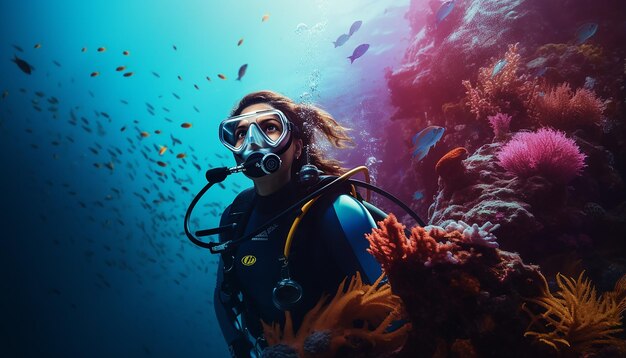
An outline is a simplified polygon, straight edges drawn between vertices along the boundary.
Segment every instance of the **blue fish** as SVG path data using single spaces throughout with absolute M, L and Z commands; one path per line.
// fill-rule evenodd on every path
M 361 44 L 355 48 L 352 55 L 346 58 L 350 59 L 351 63 L 351 64 L 357 59 L 364 55 L 368 49 L 370 45 L 368 44 Z
M 438 10 L 436 14 L 436 24 L 438 24 L 442 21 L 450 14 L 453 9 L 455 4 L 455 0 L 449 0 L 451 1 L 446 1 L 442 3 Z
M 422 192 L 420 191 L 416 191 L 413 196 L 413 199 L 416 200 L 420 200 L 424 197 Z
M 491 77 L 492 78 L 496 75 L 505 67 L 508 62 L 504 59 L 500 59 L 495 65 L 492 72 Z
M 583 43 L 590 38 L 595 34 L 598 28 L 598 24 L 596 23 L 585 23 L 579 27 L 576 33 L 576 37 L 577 41 L 576 44 L 579 45 Z
M 347 36 L 351 36 L 357 31 L 358 31 L 362 24 L 362 21 L 358 20 L 360 21 L 355 21 L 351 26 L 349 31 L 349 35 Z
M 417 147 L 413 153 L 413 157 L 417 156 L 417 160 L 420 161 L 427 155 L 431 147 L 433 147 L 442 137 L 444 133 L 445 128 L 437 126 L 430 126 L 417 133 L 413 138 L 413 144 Z
M 335 42 L 333 42 L 333 43 L 335 47 L 336 48 L 343 45 L 350 37 L 350 35 L 344 34 L 343 34 L 339 36 Z

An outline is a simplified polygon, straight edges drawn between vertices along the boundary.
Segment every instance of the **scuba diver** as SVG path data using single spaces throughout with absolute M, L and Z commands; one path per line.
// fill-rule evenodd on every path
M 334 294 L 342 280 L 359 272 L 365 284 L 373 284 L 382 272 L 380 264 L 366 251 L 370 244 L 365 237 L 386 214 L 364 200 L 355 188 L 355 183 L 368 189 L 367 198 L 371 189 L 395 201 L 422 225 L 422 221 L 405 205 L 384 191 L 370 184 L 366 166 L 347 171 L 338 161 L 324 156 L 317 142 L 323 135 L 335 148 L 345 148 L 353 144 L 345 128 L 338 124 L 329 113 L 312 105 L 298 104 L 275 91 L 259 91 L 247 95 L 239 101 L 228 118 L 219 124 L 220 142 L 233 153 L 237 167 L 212 169 L 207 172 L 208 184 L 196 197 L 188 209 L 185 219 L 185 232 L 191 241 L 220 255 L 214 301 L 216 316 L 232 357 L 259 357 L 266 346 L 261 321 L 267 324 L 278 323 L 284 328 L 286 310 L 290 311 L 294 332 L 298 329 L 306 313 L 313 308 L 323 294 Z M 228 174 L 242 171 L 255 185 L 242 191 L 222 214 L 219 228 L 197 231 L 195 236 L 189 231 L 188 222 L 191 211 L 199 199 L 213 183 L 223 181 Z M 196 237 L 220 234 L 218 243 L 204 243 Z M 367 182 L 355 181 L 347 177 L 363 171 Z

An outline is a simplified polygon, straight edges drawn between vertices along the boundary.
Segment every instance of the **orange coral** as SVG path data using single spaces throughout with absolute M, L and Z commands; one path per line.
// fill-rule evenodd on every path
M 511 44 L 505 54 L 504 63 L 494 60 L 490 66 L 484 67 L 479 70 L 477 83 L 475 88 L 468 80 L 461 81 L 466 89 L 466 100 L 471 112 L 475 114 L 477 119 L 485 119 L 490 115 L 494 115 L 499 112 L 512 114 L 521 112 L 523 115 L 527 111 L 532 109 L 537 98 L 539 86 L 537 80 L 525 75 L 518 76 L 517 72 L 521 58 L 517 51 L 517 44 Z M 502 66 L 499 72 L 494 70 L 497 65 Z
M 279 325 L 275 323 L 270 326 L 262 321 L 265 337 L 270 347 L 280 344 L 290 346 L 297 352 L 299 357 L 333 357 L 340 347 L 349 347 L 354 348 L 355 343 L 361 344 L 365 342 L 369 345 L 369 349 L 375 352 L 390 352 L 402 347 L 411 326 L 407 324 L 391 332 L 385 331 L 393 321 L 401 318 L 402 310 L 402 305 L 399 297 L 391 293 L 391 286 L 387 283 L 379 285 L 384 275 L 381 275 L 372 286 L 363 283 L 358 271 L 344 293 L 347 276 L 338 287 L 335 297 L 326 305 L 322 307 L 327 300 L 327 295 L 323 296 L 318 302 L 306 315 L 297 333 L 294 334 L 290 313 L 286 312 L 285 326 L 282 331 Z M 366 322 L 362 327 L 356 327 L 354 323 L 357 319 Z
M 602 101 L 590 90 L 579 88 L 574 92 L 566 82 L 549 91 L 537 101 L 533 115 L 539 123 L 561 129 L 576 129 L 590 125 L 595 125 L 601 122 L 604 105 Z
M 462 164 L 462 160 L 466 159 L 468 155 L 468 151 L 463 147 L 458 147 L 453 149 L 444 155 L 437 163 L 435 167 L 435 170 L 438 175 L 442 177 L 453 177 L 455 173 L 463 174 L 464 168 Z
M 562 348 L 575 353 L 583 353 L 592 351 L 598 346 L 609 345 L 624 349 L 624 341 L 614 336 L 614 334 L 621 332 L 621 317 L 626 307 L 626 275 L 619 280 L 613 292 L 597 297 L 596 290 L 588 279 L 583 279 L 583 271 L 576 280 L 557 274 L 557 282 L 560 289 L 556 294 L 552 294 L 549 289 L 545 278 L 542 274 L 544 285 L 542 297 L 529 300 L 547 311 L 537 315 L 525 308 L 532 318 L 531 326 L 536 324 L 552 330 L 546 333 L 528 330 L 524 336 L 533 336 L 539 341 L 552 347 L 558 351 Z

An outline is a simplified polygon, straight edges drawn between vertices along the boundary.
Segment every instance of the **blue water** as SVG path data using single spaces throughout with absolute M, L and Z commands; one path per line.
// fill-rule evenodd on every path
M 341 157 L 350 165 L 360 165 L 378 154 L 375 120 L 390 108 L 383 71 L 398 64 L 407 45 L 409 28 L 403 16 L 409 1 L 355 1 L 75 1 L 50 1 L 1 2 L 0 81 L 0 183 L 3 189 L 0 242 L 2 327 L 0 338 L 0 357 L 229 356 L 212 307 L 217 258 L 190 243 L 182 233 L 182 220 L 188 204 L 204 183 L 205 169 L 235 163 L 217 140 L 217 125 L 243 95 L 256 90 L 273 89 L 299 101 L 318 103 L 352 131 L 359 147 Z M 201 203 L 193 221 L 193 229 L 214 227 L 222 211 L 242 188 L 252 185 L 243 175 L 228 177 L 224 189 L 215 187 Z M 335 49 L 332 43 L 358 19 L 364 24 L 343 46 Z M 351 65 L 347 58 L 360 43 L 370 43 L 368 53 Z M 15 54 L 35 67 L 31 75 L 24 74 L 10 59 Z M 246 62 L 249 67 L 241 82 L 235 81 L 239 67 Z M 170 148 L 162 157 L 157 151 L 161 144 Z M 180 128 L 183 122 L 193 123 L 190 129 Z M 176 159 L 177 153 L 186 153 L 186 160 Z M 183 142 L 173 146 L 171 135 Z M 164 169 L 156 164 L 159 160 L 169 164 Z M 138 132 L 147 131 L 151 135 L 143 139 Z M 146 102 L 155 108 L 150 115 Z M 132 70 L 131 78 L 121 75 Z M 122 64 L 127 70 L 115 72 Z

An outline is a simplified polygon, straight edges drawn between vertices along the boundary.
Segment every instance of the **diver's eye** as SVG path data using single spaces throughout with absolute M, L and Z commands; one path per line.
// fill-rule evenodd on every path
M 248 130 L 242 129 L 241 129 L 236 132 L 235 137 L 237 139 L 242 139 L 244 138 L 247 131 Z
M 269 133 L 274 133 L 279 131 L 277 130 L 279 130 L 277 126 L 273 124 L 271 124 L 266 127 L 266 132 Z

